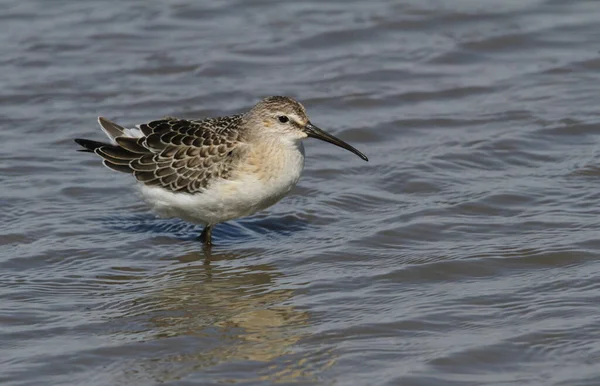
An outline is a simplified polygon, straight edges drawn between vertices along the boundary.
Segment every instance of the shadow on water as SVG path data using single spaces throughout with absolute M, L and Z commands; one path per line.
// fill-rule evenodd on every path
M 285 236 L 308 229 L 309 224 L 306 220 L 291 214 L 281 215 L 269 215 L 255 216 L 235 221 L 225 222 L 216 226 L 213 232 L 213 237 L 220 243 L 244 243 L 257 236 L 271 234 Z M 192 224 L 176 219 L 161 219 L 149 213 L 147 214 L 115 215 L 92 218 L 90 220 L 104 224 L 107 228 L 121 232 L 132 233 L 148 233 L 158 235 L 174 237 L 186 241 L 196 240 L 202 230 L 202 226 Z
M 312 378 L 305 370 L 301 372 L 303 357 L 291 349 L 303 337 L 310 322 L 310 314 L 290 304 L 294 294 L 294 290 L 282 288 L 280 284 L 283 274 L 270 264 L 249 264 L 250 251 L 232 253 L 219 251 L 214 249 L 161 259 L 172 262 L 159 273 L 142 278 L 138 277 L 129 283 L 121 281 L 110 301 L 97 309 L 114 327 L 109 339 L 115 342 L 129 342 L 135 349 L 135 360 L 121 348 L 124 363 L 117 362 L 110 371 L 119 384 L 139 381 L 166 382 L 187 377 L 214 377 L 211 381 L 268 380 L 289 381 Z M 109 275 L 100 279 L 107 283 L 116 284 Z M 250 366 L 253 371 L 243 371 L 244 366 Z M 219 366 L 223 367 L 225 373 L 219 374 Z M 239 259 L 243 259 L 245 264 L 239 264 Z

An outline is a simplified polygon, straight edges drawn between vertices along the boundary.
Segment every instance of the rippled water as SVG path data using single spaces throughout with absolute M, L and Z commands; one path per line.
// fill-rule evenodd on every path
M 0 382 L 4 385 L 74 384 L 99 385 L 197 384 L 480 385 L 600 385 L 600 164 L 598 157 L 600 142 L 600 3 L 596 1 L 318 1 L 306 2 L 250 1 L 76 1 L 4 0 L 0 17 L 0 118 Z M 101 114 L 127 126 L 166 115 L 197 117 L 241 112 L 272 93 L 290 95 L 304 102 L 314 123 L 349 141 L 371 158 L 367 164 L 351 154 L 314 140 L 307 142 L 307 169 L 294 193 L 263 214 L 217 226 L 211 257 L 193 240 L 201 229 L 179 221 L 155 218 L 135 196 L 131 179 L 102 167 L 96 158 L 77 152 L 72 137 L 103 138 L 94 118 Z

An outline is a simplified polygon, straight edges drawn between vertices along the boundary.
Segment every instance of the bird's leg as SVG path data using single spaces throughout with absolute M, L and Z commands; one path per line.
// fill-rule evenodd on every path
M 212 240 L 211 236 L 212 230 L 212 226 L 213 225 L 209 224 L 204 227 L 204 228 L 199 237 L 199 239 L 203 244 L 208 245 L 212 245 Z

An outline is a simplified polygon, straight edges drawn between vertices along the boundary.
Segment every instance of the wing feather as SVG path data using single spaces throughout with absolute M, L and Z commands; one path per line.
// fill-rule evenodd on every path
M 132 171 L 129 167 L 125 165 L 115 164 L 106 160 L 104 160 L 103 163 L 105 166 L 113 170 L 126 173 L 131 173 Z
M 94 142 L 93 151 L 103 158 L 104 165 L 117 171 L 133 174 L 138 181 L 149 186 L 159 186 L 170 191 L 192 193 L 201 192 L 216 180 L 229 178 L 242 153 L 241 138 L 243 132 L 238 129 L 243 119 L 241 115 L 197 120 L 187 120 L 168 117 L 137 126 L 139 131 L 139 136 L 135 137 L 128 135 L 127 129 L 102 118 L 103 131 L 111 133 L 114 144 L 104 144 L 82 139 L 80 142 Z
M 133 153 L 140 154 L 146 154 L 148 151 L 140 142 L 138 138 L 122 137 L 116 137 L 115 140 L 119 146 Z

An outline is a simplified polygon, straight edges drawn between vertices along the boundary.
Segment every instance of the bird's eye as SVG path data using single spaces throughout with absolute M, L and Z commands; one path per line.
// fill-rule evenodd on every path
M 289 122 L 289 118 L 286 116 L 279 116 L 278 118 L 281 123 L 285 123 Z

